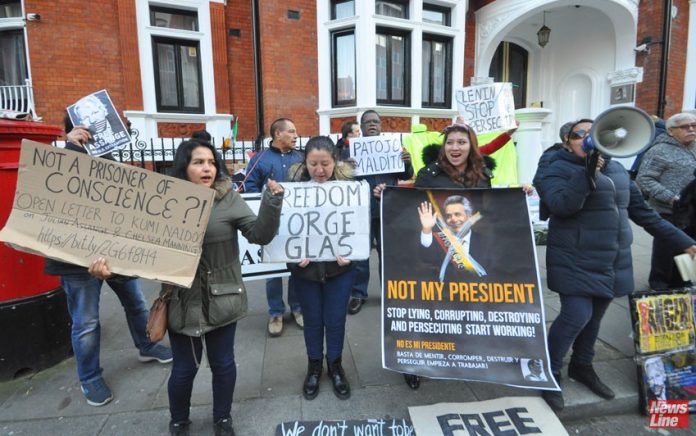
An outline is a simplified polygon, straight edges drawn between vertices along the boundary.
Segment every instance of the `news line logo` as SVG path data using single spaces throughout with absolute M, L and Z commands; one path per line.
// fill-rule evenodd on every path
M 688 428 L 689 424 L 688 418 L 689 416 L 689 405 L 687 400 L 650 400 L 649 405 L 649 428 Z

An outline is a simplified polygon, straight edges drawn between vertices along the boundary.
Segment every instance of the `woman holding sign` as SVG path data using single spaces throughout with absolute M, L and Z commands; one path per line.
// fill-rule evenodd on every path
M 350 387 L 342 367 L 342 352 L 344 343 L 347 309 L 355 274 L 351 261 L 339 255 L 334 262 L 311 262 L 307 258 L 298 263 L 287 264 L 294 280 L 305 321 L 304 336 L 308 358 L 308 369 L 303 386 L 303 397 L 310 400 L 318 396 L 320 379 L 323 369 L 324 345 L 324 337 L 326 337 L 326 358 L 328 375 L 332 382 L 334 394 L 340 399 L 347 399 L 350 395 Z M 335 146 L 330 138 L 323 136 L 318 136 L 310 139 L 306 144 L 304 161 L 291 167 L 288 172 L 288 181 L 311 181 L 319 183 L 336 180 L 352 180 L 352 167 L 344 162 L 337 162 Z
M 215 189 L 215 202 L 206 228 L 201 257 L 191 288 L 174 287 L 168 309 L 168 329 L 173 356 L 173 367 L 168 383 L 169 406 L 171 415 L 169 430 L 172 435 L 189 435 L 189 417 L 192 387 L 205 348 L 212 375 L 214 435 L 234 435 L 230 413 L 236 379 L 236 366 L 234 356 L 234 341 L 237 323 L 247 312 L 247 297 L 242 279 L 237 236 L 239 230 L 252 243 L 263 245 L 271 241 L 278 228 L 284 188 L 272 180 L 268 181 L 257 218 L 237 192 L 231 188 L 230 180 L 223 176 L 222 164 L 210 143 L 203 141 L 186 141 L 179 145 L 174 159 L 172 176 Z M 111 276 L 105 261 L 102 257 L 90 269 L 91 273 L 105 277 Z

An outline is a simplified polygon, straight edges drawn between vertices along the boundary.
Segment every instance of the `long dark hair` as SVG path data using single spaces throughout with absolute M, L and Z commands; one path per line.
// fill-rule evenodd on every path
M 305 181 L 312 180 L 308 172 L 306 163 L 307 157 L 311 151 L 326 151 L 332 158 L 335 164 L 337 163 L 336 152 L 336 147 L 331 138 L 327 136 L 314 136 L 306 143 L 304 151 L 304 158 L 302 164 L 295 170 L 295 174 L 288 178 L 290 180 L 296 180 L 297 173 L 300 172 L 300 180 Z M 335 180 L 335 170 L 329 180 Z
M 444 140 L 441 148 L 438 159 L 439 164 L 447 176 L 453 181 L 466 187 L 476 187 L 480 181 L 487 178 L 484 172 L 485 164 L 483 157 L 479 149 L 477 138 L 475 133 L 471 127 L 463 124 L 454 124 L 443 129 Z M 447 159 L 445 153 L 445 145 L 449 135 L 454 132 L 458 132 L 465 133 L 468 137 L 470 144 L 470 148 L 464 172 L 457 170 Z
M 199 147 L 203 147 L 209 149 L 212 153 L 214 159 L 216 171 L 215 182 L 222 180 L 225 176 L 222 168 L 222 164 L 220 158 L 215 149 L 209 142 L 202 140 L 188 140 L 183 142 L 178 146 L 170 173 L 172 177 L 188 180 L 187 173 L 187 168 L 191 161 L 193 150 Z

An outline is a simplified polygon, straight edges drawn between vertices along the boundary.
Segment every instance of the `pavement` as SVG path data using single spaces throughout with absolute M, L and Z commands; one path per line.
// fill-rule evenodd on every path
M 535 391 L 485 383 L 423 379 L 420 390 L 414 391 L 406 387 L 401 374 L 381 368 L 380 339 L 380 296 L 375 253 L 371 259 L 372 275 L 367 303 L 359 314 L 349 316 L 343 361 L 352 389 L 352 396 L 346 401 L 338 400 L 332 392 L 328 378 L 323 377 L 319 396 L 310 402 L 302 398 L 301 389 L 307 363 L 302 332 L 287 315 L 283 335 L 273 339 L 266 334 L 267 314 L 264 280 L 249 282 L 250 308 L 248 317 L 239 322 L 235 347 L 238 371 L 232 414 L 237 435 L 273 435 L 276 425 L 284 421 L 355 420 L 374 418 L 409 418 L 408 407 L 443 402 L 467 402 L 501 397 L 540 395 Z M 153 435 L 168 434 L 167 382 L 170 366 L 157 363 L 140 363 L 129 335 L 123 310 L 112 291 L 107 286 L 102 290 L 101 321 L 101 358 L 105 379 L 113 390 L 114 400 L 101 408 L 86 405 L 77 379 L 75 361 L 71 358 L 49 369 L 14 380 L 0 383 L 0 435 Z M 627 297 L 612 301 L 602 323 L 594 365 L 600 376 L 616 393 L 616 399 L 609 401 L 603 400 L 578 383 L 569 381 L 564 370 L 564 395 L 567 408 L 557 415 L 568 428 L 590 418 L 622 414 L 635 414 L 638 409 L 638 391 Z M 212 433 L 212 402 L 210 370 L 204 360 L 196 379 L 192 396 L 192 435 Z M 634 226 L 633 262 L 637 290 L 646 290 L 649 270 L 651 237 Z M 557 294 L 544 290 L 547 324 L 555 318 L 560 307 Z M 546 287 L 545 246 L 537 248 L 542 287 Z M 147 301 L 152 301 L 157 293 L 155 282 L 142 281 Z

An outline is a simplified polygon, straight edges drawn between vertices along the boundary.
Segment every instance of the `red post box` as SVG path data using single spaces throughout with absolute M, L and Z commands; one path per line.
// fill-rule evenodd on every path
M 65 297 L 57 276 L 48 276 L 43 273 L 44 258 L 18 251 L 0 243 L 0 380 L 11 379 L 25 373 L 49 367 L 69 357 L 71 352 L 70 333 L 70 320 Z M 4 226 L 11 212 L 16 186 L 21 140 L 25 138 L 49 144 L 63 133 L 60 127 L 29 121 L 0 120 L 0 228 Z

